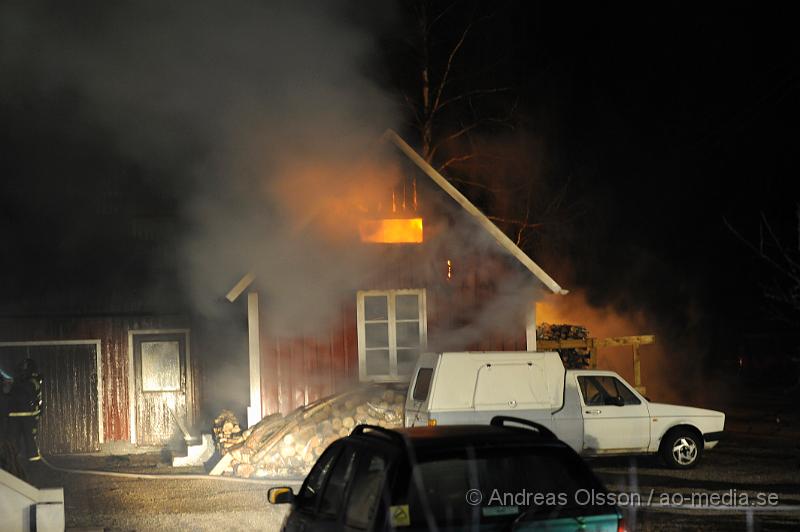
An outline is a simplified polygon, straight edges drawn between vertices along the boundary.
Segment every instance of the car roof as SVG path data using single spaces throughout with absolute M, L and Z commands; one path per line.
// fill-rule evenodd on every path
M 390 432 L 400 436 L 393 441 L 398 444 L 402 442 L 406 445 L 422 451 L 432 449 L 441 450 L 457 448 L 461 448 L 468 444 L 475 446 L 505 446 L 534 445 L 552 447 L 568 447 L 559 440 L 542 435 L 531 429 L 505 426 L 501 427 L 486 425 L 447 425 L 448 426 L 406 428 L 389 430 L 369 430 L 350 438 L 367 438 L 372 441 L 378 438 L 385 442 L 392 440 Z

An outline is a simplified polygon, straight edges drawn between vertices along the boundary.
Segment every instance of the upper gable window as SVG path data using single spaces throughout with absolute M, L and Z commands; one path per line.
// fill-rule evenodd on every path
M 425 310 L 425 290 L 389 290 L 387 291 L 358 291 L 357 304 L 359 363 L 359 375 L 361 380 L 401 380 L 409 378 L 415 366 L 421 349 L 425 348 L 427 341 L 427 330 Z
M 423 222 L 422 218 L 392 218 L 390 219 L 379 219 L 361 220 L 359 224 L 359 232 L 361 241 L 367 243 L 423 243 Z

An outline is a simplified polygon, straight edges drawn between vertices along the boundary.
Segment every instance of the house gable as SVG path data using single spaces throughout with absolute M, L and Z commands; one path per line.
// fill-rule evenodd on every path
M 569 292 L 564 289 L 524 252 L 501 230 L 490 220 L 481 211 L 429 164 L 395 132 L 389 128 L 384 134 L 383 138 L 393 144 L 428 177 L 445 192 L 471 216 L 475 219 L 480 226 L 497 241 L 500 246 L 515 258 L 549 289 L 556 294 L 565 294 Z
M 269 323 L 269 298 L 258 298 L 252 273 L 245 274 L 225 296 L 231 303 L 248 291 L 250 406 L 248 413 L 249 425 L 274 412 L 288 412 L 299 406 L 348 387 L 359 380 L 396 380 L 408 375 L 410 362 L 416 353 L 429 350 L 535 350 L 535 321 L 532 311 L 536 293 L 545 290 L 564 295 L 566 291 L 520 249 L 472 203 L 419 156 L 393 131 L 386 131 L 383 145 L 398 155 L 402 181 L 390 184 L 388 197 L 378 198 L 371 209 L 358 212 L 367 225 L 359 225 L 346 245 L 359 246 L 358 253 L 373 268 L 361 271 L 348 288 L 342 288 L 341 301 L 325 300 L 327 306 L 338 311 L 324 330 L 284 331 Z M 398 227 L 412 219 L 421 233 L 399 238 L 372 238 L 371 229 L 390 219 Z M 417 331 L 420 343 L 403 343 Z

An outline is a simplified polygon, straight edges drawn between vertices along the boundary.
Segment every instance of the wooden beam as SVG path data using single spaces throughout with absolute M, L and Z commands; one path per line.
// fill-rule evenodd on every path
M 633 360 L 634 380 L 634 384 L 637 389 L 642 388 L 641 375 L 641 368 L 639 350 L 639 345 L 634 343 L 632 347 L 633 353 Z
M 413 162 L 441 188 L 466 210 L 496 241 L 528 269 L 555 294 L 567 294 L 568 290 L 564 289 L 557 283 L 484 214 L 446 179 L 427 162 L 395 132 L 390 129 L 385 132 L 384 136 L 394 144 Z
M 639 392 L 645 394 L 645 389 L 641 381 L 641 362 L 639 350 L 640 345 L 655 344 L 655 335 L 641 335 L 637 336 L 630 336 L 603 338 L 548 340 L 537 340 L 537 350 L 544 351 L 563 349 L 584 349 L 589 351 L 589 369 L 597 369 L 598 348 L 605 347 L 632 346 L 633 353 L 634 385 Z
M 539 339 L 536 344 L 539 351 L 542 351 L 558 349 L 590 349 L 590 340 L 569 339 L 559 340 L 543 340 Z
M 254 273 L 249 272 L 240 279 L 236 284 L 228 293 L 226 296 L 229 302 L 234 302 L 241 294 L 245 290 L 250 286 L 255 279 Z
M 558 349 L 593 349 L 605 347 L 632 346 L 655 344 L 655 335 L 642 335 L 640 336 L 629 336 L 604 338 L 574 339 L 552 340 L 537 340 L 537 346 L 539 350 Z
M 595 340 L 595 344 L 599 347 L 608 347 L 623 346 L 636 345 L 634 346 L 653 344 L 655 343 L 655 335 L 641 335 L 639 336 L 628 336 L 604 338 Z

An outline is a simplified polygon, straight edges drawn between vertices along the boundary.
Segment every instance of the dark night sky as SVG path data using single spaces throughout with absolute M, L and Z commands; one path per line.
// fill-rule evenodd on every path
M 673 4 L 657 9 L 626 6 L 595 8 L 595 12 L 541 14 L 560 23 L 539 25 L 543 35 L 535 41 L 553 43 L 547 48 L 561 94 L 558 98 L 564 121 L 560 124 L 563 163 L 580 181 L 593 205 L 576 238 L 574 256 L 581 256 L 577 282 L 590 288 L 600 302 L 627 293 L 627 304 L 644 304 L 679 326 L 688 306 L 696 306 L 714 339 L 744 329 L 764 329 L 760 282 L 767 282 L 774 276 L 724 227 L 723 216 L 748 237 L 756 239 L 759 213 L 763 211 L 790 245 L 796 245 L 797 170 L 799 166 L 794 129 L 798 116 L 798 41 L 791 27 L 789 13 L 772 12 L 751 5 L 724 9 Z
M 799 122 L 800 42 L 790 12 L 756 3 L 739 6 L 698 7 L 695 3 L 530 5 L 526 2 L 500 4 L 478 37 L 493 48 L 469 51 L 477 62 L 490 52 L 499 56 L 522 107 L 540 124 L 537 134 L 546 137 L 552 173 L 573 179 L 572 192 L 583 207 L 571 230 L 566 249 L 572 286 L 586 288 L 594 303 L 646 309 L 679 330 L 690 312 L 702 316 L 701 325 L 718 350 L 728 346 L 718 339 L 734 331 L 772 327 L 763 318 L 760 282 L 772 275 L 724 226 L 723 216 L 749 237 L 756 238 L 759 212 L 764 212 L 787 241 L 794 238 L 799 166 L 796 129 Z M 120 301 L 140 283 L 163 286 L 164 308 L 182 306 L 175 288 L 174 238 L 182 231 L 180 191 L 159 185 L 161 173 L 175 169 L 143 167 L 121 155 L 113 135 L 83 112 L 93 102 L 66 87 L 46 92 L 27 85 L 23 76 L 4 85 L 0 107 L 2 233 L 6 251 L 0 270 L 5 314 L 56 310 L 76 295 L 118 293 Z M 546 253 L 540 260 L 555 276 L 564 262 Z M 167 237 L 140 238 L 149 226 Z M 82 177 L 78 189 L 62 185 L 79 173 Z

